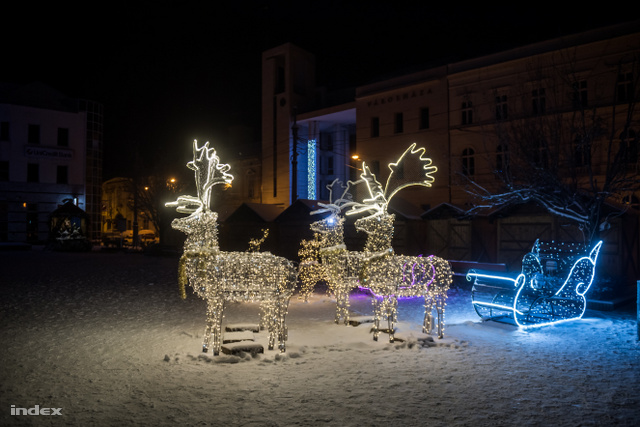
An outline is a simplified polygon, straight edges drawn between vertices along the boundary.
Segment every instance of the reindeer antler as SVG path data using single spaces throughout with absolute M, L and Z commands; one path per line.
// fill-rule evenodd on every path
M 347 181 L 346 186 L 337 177 L 333 182 L 325 187 L 329 190 L 329 204 L 321 203 L 317 204 L 323 208 L 311 212 L 311 215 L 323 213 L 327 212 L 331 212 L 337 215 L 344 209 L 354 204 L 350 189 L 361 181 Z M 334 200 L 334 193 L 336 193 L 341 190 L 340 196 Z
M 198 196 L 179 196 L 177 201 L 166 203 L 167 207 L 176 207 L 177 212 L 186 213 L 192 213 L 204 207 L 209 207 L 212 187 L 217 184 L 229 184 L 233 181 L 233 176 L 227 172 L 231 169 L 229 164 L 220 164 L 219 159 L 214 148 L 209 148 L 209 142 L 206 142 L 202 147 L 198 147 L 197 140 L 194 140 L 193 147 L 194 156 L 193 160 L 187 163 L 187 167 L 195 171 L 195 179 Z
M 363 172 L 361 175 L 362 179 L 367 185 L 369 197 L 364 199 L 362 203 L 357 204 L 346 214 L 351 215 L 369 211 L 373 212 L 370 216 L 380 215 L 385 212 L 390 201 L 395 194 L 404 188 L 413 185 L 418 185 L 430 187 L 435 179 L 432 175 L 438 169 L 432 163 L 431 159 L 423 156 L 425 149 L 421 148 L 415 149 L 416 145 L 414 142 L 400 157 L 395 163 L 388 164 L 391 171 L 384 188 L 384 190 L 367 165 L 363 163 Z
M 415 185 L 431 187 L 436 178 L 431 175 L 437 171 L 437 167 L 432 165 L 432 160 L 427 157 L 423 157 L 426 148 L 420 148 L 416 149 L 416 143 L 413 143 L 401 156 L 395 163 L 388 164 L 391 172 L 387 180 L 384 193 L 386 201 L 389 202 L 394 195 L 401 190 L 409 186 Z

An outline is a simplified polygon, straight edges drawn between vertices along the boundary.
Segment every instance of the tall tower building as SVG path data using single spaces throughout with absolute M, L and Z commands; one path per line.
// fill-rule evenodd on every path
M 262 202 L 269 204 L 282 204 L 287 206 L 295 200 L 297 191 L 292 191 L 292 186 L 296 184 L 298 174 L 292 173 L 297 167 L 297 156 L 293 153 L 299 142 L 293 124 L 298 112 L 308 110 L 313 103 L 315 90 L 315 56 L 289 43 L 264 52 L 262 58 L 262 163 Z

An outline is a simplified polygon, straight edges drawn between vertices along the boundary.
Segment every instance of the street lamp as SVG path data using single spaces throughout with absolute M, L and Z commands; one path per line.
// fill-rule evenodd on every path
M 172 177 L 173 178 L 169 178 L 166 183 L 167 188 L 172 191 L 172 192 L 176 190 L 177 185 L 177 181 L 176 179 Z

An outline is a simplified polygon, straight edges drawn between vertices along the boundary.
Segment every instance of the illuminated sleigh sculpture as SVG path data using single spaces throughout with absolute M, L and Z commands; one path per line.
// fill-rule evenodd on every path
M 184 252 L 180 260 L 179 281 L 181 288 L 182 298 L 186 298 L 184 287 L 188 281 L 195 293 L 207 302 L 207 322 L 202 350 L 206 353 L 211 345 L 215 356 L 221 350 L 221 326 L 226 302 L 237 302 L 260 301 L 261 326 L 269 331 L 269 350 L 273 349 L 276 341 L 281 352 L 285 352 L 285 342 L 287 338 L 287 330 L 285 322 L 289 301 L 296 285 L 297 270 L 291 261 L 267 252 L 225 252 L 220 250 L 218 245 L 217 214 L 209 209 L 212 186 L 219 184 L 230 184 L 234 176 L 227 173 L 230 165 L 220 164 L 214 149 L 208 147 L 208 142 L 200 148 L 194 140 L 194 159 L 186 165 L 194 171 L 198 196 L 179 196 L 177 201 L 165 204 L 189 216 L 173 220 L 172 227 L 187 234 L 184 246 Z
M 433 308 L 437 314 L 437 335 L 442 339 L 444 332 L 444 309 L 446 304 L 447 292 L 452 282 L 452 270 L 448 261 L 432 255 L 428 257 L 395 255 L 392 245 L 395 215 L 387 212 L 387 208 L 393 196 L 403 189 L 410 186 L 421 186 L 430 187 L 434 179 L 432 175 L 438 169 L 432 163 L 431 159 L 423 157 L 424 148 L 416 149 L 414 142 L 402 155 L 397 162 L 389 165 L 391 171 L 384 190 L 364 161 L 361 178 L 366 185 L 369 197 L 351 207 L 345 215 L 368 214 L 355 220 L 356 229 L 367 234 L 364 251 L 358 255 L 359 286 L 369 290 L 374 296 L 374 315 L 373 338 L 377 341 L 381 328 L 381 319 L 386 318 L 388 323 L 389 341 L 393 342 L 399 297 L 424 297 L 425 311 L 423 325 L 423 332 L 430 333 L 434 327 Z
M 586 306 L 585 296 L 594 278 L 597 259 L 602 245 L 601 240 L 588 253 L 584 245 L 565 243 L 542 242 L 536 241 L 531 251 L 523 257 L 521 273 L 517 277 L 499 276 L 494 273 L 469 270 L 466 280 L 473 281 L 472 294 L 473 305 L 478 315 L 483 319 L 515 324 L 522 327 L 533 327 L 579 319 L 583 316 Z

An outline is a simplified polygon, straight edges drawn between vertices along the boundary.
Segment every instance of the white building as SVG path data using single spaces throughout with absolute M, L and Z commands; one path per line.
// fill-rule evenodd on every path
M 42 243 L 49 238 L 49 214 L 70 199 L 89 215 L 87 238 L 98 241 L 100 234 L 100 211 L 102 160 L 102 105 L 95 102 L 71 98 L 41 83 L 33 83 L 25 86 L 0 84 L 0 241 Z

